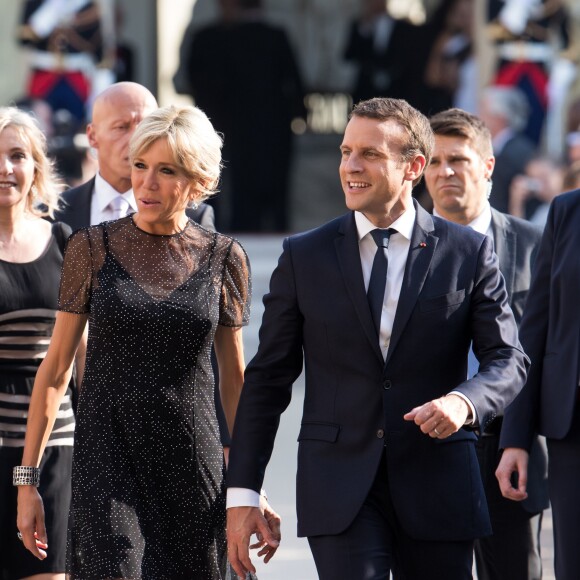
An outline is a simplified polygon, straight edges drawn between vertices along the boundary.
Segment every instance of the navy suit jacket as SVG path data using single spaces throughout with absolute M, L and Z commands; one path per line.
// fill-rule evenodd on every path
M 578 395 L 580 340 L 580 309 L 577 302 L 580 292 L 580 261 L 577 254 L 580 243 L 580 189 L 556 197 L 552 202 L 537 259 L 529 295 L 520 329 L 521 341 L 532 363 L 527 381 L 521 392 L 505 413 L 500 442 L 501 447 L 516 447 L 529 450 L 535 433 L 540 433 L 548 438 L 563 439 L 570 429 Z
M 528 294 L 532 276 L 532 272 L 539 249 L 543 228 L 529 222 L 507 214 L 502 213 L 492 208 L 492 221 L 491 225 L 494 237 L 494 248 L 499 260 L 499 268 L 505 280 L 508 297 L 516 322 L 519 326 L 522 319 L 524 308 Z
M 94 188 L 95 177 L 83 184 L 70 189 L 63 193 L 61 207 L 55 214 L 55 220 L 67 223 L 73 231 L 91 225 L 90 220 L 91 200 Z M 214 211 L 212 207 L 202 202 L 196 210 L 190 209 L 187 210 L 187 215 L 192 219 L 209 230 L 215 231 L 214 218 Z
M 292 385 L 305 365 L 305 402 L 299 441 L 297 487 L 298 534 L 302 536 L 337 534 L 346 529 L 358 513 L 372 485 L 382 456 L 386 452 L 391 498 L 400 523 L 416 539 L 446 541 L 465 540 L 492 533 L 474 445 L 476 435 L 465 427 L 443 441 L 425 436 L 415 424 L 403 420 L 403 415 L 413 408 L 457 389 L 472 401 L 482 428 L 486 427 L 516 395 L 526 377 L 527 358 L 518 345 L 517 330 L 491 240 L 469 229 L 431 216 L 416 204 L 417 214 L 387 358 L 383 360 L 366 297 L 354 214 L 350 213 L 312 231 L 286 239 L 266 297 L 258 352 L 247 368 L 235 426 L 227 478 L 229 487 L 260 489 L 280 418 L 290 401 Z M 481 364 L 479 374 L 467 381 L 467 356 L 471 339 Z
M 539 248 L 543 229 L 529 222 L 497 211 L 492 208 L 492 228 L 494 236 L 495 250 L 498 257 L 500 270 L 504 277 L 510 306 L 513 312 L 517 325 L 521 323 L 525 304 L 527 299 L 531 282 L 533 267 L 535 263 Z M 545 442 L 535 437 L 532 445 L 528 472 L 527 499 L 521 502 L 522 506 L 530 513 L 538 513 L 549 507 L 549 498 L 547 478 L 547 453 Z M 502 423 L 502 417 L 497 417 L 494 432 L 498 432 Z

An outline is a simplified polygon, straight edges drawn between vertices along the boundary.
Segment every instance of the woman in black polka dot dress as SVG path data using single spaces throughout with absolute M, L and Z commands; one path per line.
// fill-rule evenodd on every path
M 79 401 L 73 463 L 73 494 L 69 523 L 67 570 L 71 579 L 220 579 L 226 576 L 224 465 L 213 395 L 213 377 L 210 354 L 215 342 L 224 410 L 231 430 L 243 380 L 242 326 L 249 322 L 250 278 L 248 259 L 240 244 L 230 237 L 210 232 L 187 218 L 185 210 L 189 203 L 199 203 L 214 191 L 219 176 L 221 140 L 199 108 L 161 108 L 142 122 L 131 140 L 132 182 L 139 213 L 78 231 L 68 241 L 63 268 L 58 314 L 52 344 L 37 376 L 30 411 L 23 465 L 36 467 L 43 449 L 43 440 L 54 420 L 76 346 L 88 320 L 89 338 L 86 367 Z M 26 546 L 39 557 L 39 542 L 45 542 L 41 500 L 34 485 L 19 487 L 19 528 Z

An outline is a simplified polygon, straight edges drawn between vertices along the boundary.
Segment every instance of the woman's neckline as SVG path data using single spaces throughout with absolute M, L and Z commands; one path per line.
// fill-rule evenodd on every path
M 36 223 L 40 224 L 48 230 L 46 232 L 38 231 L 38 229 L 33 223 L 33 229 L 25 232 L 27 236 L 30 235 L 36 236 L 48 234 L 48 237 L 42 251 L 34 258 L 23 261 L 16 261 L 7 259 L 4 257 L 0 256 L 0 262 L 7 264 L 18 265 L 29 265 L 37 263 L 46 256 L 55 240 L 54 226 L 47 223 L 48 222 L 37 216 L 32 216 Z M 24 242 L 19 243 L 23 244 Z
M 147 231 L 138 226 L 139 225 L 135 222 L 134 215 L 136 214 L 131 214 L 129 217 L 132 224 L 135 229 L 144 234 L 149 236 L 161 238 L 169 238 L 178 237 L 182 235 L 189 228 L 192 220 L 188 217 L 185 225 L 182 229 L 177 232 L 170 234 L 158 234 Z
M 47 254 L 52 245 L 55 241 L 54 235 L 51 235 L 48 241 L 40 255 L 35 258 L 34 259 L 22 262 L 18 261 L 12 261 L 4 259 L 0 257 L 0 262 L 7 264 L 22 266 L 29 265 L 36 263 L 43 259 Z

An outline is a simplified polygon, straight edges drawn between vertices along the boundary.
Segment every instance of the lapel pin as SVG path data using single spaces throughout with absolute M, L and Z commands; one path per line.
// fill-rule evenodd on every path
M 419 245 L 420 248 L 424 248 L 428 246 L 427 245 L 425 242 L 421 242 Z

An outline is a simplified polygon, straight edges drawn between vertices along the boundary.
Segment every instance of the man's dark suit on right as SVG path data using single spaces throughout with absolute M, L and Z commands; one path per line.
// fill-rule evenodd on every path
M 527 382 L 519 395 L 506 411 L 501 433 L 500 443 L 504 451 L 497 474 L 504 496 L 517 501 L 525 499 L 528 476 L 528 454 L 536 432 L 545 435 L 548 444 L 550 498 L 552 509 L 555 556 L 555 572 L 558 580 L 577 580 L 580 574 L 580 552 L 578 538 L 580 519 L 580 400 L 579 392 L 580 346 L 580 257 L 580 189 L 556 197 L 552 202 L 542 240 L 520 330 L 521 341 L 532 362 Z M 519 477 L 516 483 L 513 479 L 514 474 Z

